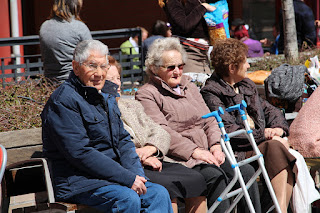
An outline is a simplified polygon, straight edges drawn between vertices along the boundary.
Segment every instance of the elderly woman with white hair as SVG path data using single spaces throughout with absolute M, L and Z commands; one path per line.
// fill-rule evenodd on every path
M 145 173 L 151 182 L 159 184 L 163 186 L 168 190 L 171 200 L 172 208 L 174 213 L 178 213 L 178 200 L 183 200 L 185 204 L 185 213 L 207 213 L 206 192 L 206 184 L 203 176 L 198 172 L 177 163 L 173 163 L 162 160 L 167 153 L 170 145 L 171 137 L 161 126 L 157 124 L 148 116 L 146 114 L 143 107 L 139 101 L 133 99 L 123 98 L 117 98 L 122 120 L 124 127 L 129 133 L 135 145 L 137 153 L 139 157 Z M 108 56 L 110 67 L 106 76 L 106 84 L 114 84 L 107 87 L 110 92 L 109 93 L 117 96 L 117 92 L 120 96 L 121 86 L 121 75 L 122 67 L 112 56 Z
M 230 164 L 225 161 L 225 156 L 219 143 L 221 134 L 215 118 L 203 119 L 200 117 L 210 112 L 195 84 L 191 82 L 191 78 L 187 76 L 182 75 L 184 65 L 187 59 L 187 55 L 177 38 L 172 38 L 156 39 L 148 51 L 146 62 L 147 72 L 149 76 L 149 82 L 140 88 L 136 94 L 136 98 L 144 107 L 146 114 L 150 116 L 154 121 L 162 126 L 171 135 L 171 142 L 167 157 L 171 161 L 180 163 L 201 173 L 204 177 L 206 181 L 208 190 L 207 201 L 209 207 L 213 204 L 223 190 L 224 190 L 233 174 Z M 256 212 L 260 212 L 260 204 L 257 184 L 256 183 L 249 189 L 249 193 L 253 201 Z M 254 174 L 254 170 L 249 164 L 241 168 L 245 181 Z M 218 207 L 215 212 L 224 212 L 230 205 L 230 200 L 224 200 Z M 250 211 L 242 205 L 238 205 L 241 212 Z

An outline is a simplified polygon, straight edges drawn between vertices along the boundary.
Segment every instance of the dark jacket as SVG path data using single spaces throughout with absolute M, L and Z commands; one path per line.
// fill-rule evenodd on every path
M 106 93 L 102 96 L 95 88 L 84 86 L 72 71 L 68 81 L 64 83 L 52 94 L 45 107 L 41 115 L 42 121 L 42 130 L 43 148 L 44 156 L 49 159 L 56 199 L 58 200 L 67 201 L 71 196 L 107 185 L 116 184 L 131 187 L 135 179 L 136 175 L 145 176 L 139 158 L 136 153 L 134 144 L 130 139 L 128 132 L 124 130 L 122 121 L 120 119 L 120 113 L 114 96 Z
M 239 89 L 239 94 L 237 94 L 231 86 L 215 74 L 213 74 L 206 82 L 204 88 L 202 88 L 201 93 L 206 103 L 211 111 L 216 111 L 220 106 L 224 109 L 237 104 L 241 103 L 242 100 L 245 100 L 248 106 L 247 108 L 247 112 L 253 120 L 255 124 L 255 129 L 253 129 L 253 135 L 257 144 L 258 144 L 266 140 L 264 134 L 265 128 L 274 128 L 278 127 L 283 129 L 288 135 L 288 125 L 281 111 L 260 97 L 254 82 L 247 78 L 237 83 L 236 85 Z M 234 111 L 230 113 L 225 111 L 221 117 L 228 133 L 241 129 L 245 129 L 243 123 L 238 111 Z M 235 150 L 236 151 L 248 151 L 251 147 L 248 140 L 245 135 L 240 135 L 231 139 L 231 143 Z
M 316 45 L 316 30 L 315 23 L 314 25 L 315 20 L 312 9 L 304 2 L 300 0 L 293 0 L 294 11 L 295 15 L 295 20 L 297 36 L 297 40 L 299 48 L 301 48 L 303 41 L 306 41 L 308 45 L 312 46 Z M 283 52 L 284 48 L 284 31 L 283 29 L 282 10 L 280 10 L 279 18 L 280 36 L 278 46 L 280 54 L 281 53 Z
M 168 21 L 172 26 L 172 34 L 175 35 L 184 37 L 189 38 L 201 38 L 209 40 L 209 36 L 207 24 L 203 16 L 207 11 L 205 7 L 200 4 L 199 0 L 187 0 L 184 5 L 180 0 L 169 0 L 166 4 L 164 8 Z M 201 2 L 206 2 L 203 0 L 201 0 Z

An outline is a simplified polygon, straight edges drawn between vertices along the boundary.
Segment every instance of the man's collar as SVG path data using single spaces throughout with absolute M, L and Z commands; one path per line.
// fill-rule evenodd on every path
M 74 73 L 73 71 L 72 71 L 69 76 L 68 82 L 69 81 L 75 87 L 76 91 L 90 103 L 96 105 L 100 103 L 101 103 L 101 98 L 102 98 L 97 89 L 93 87 L 85 86 L 80 80 Z
M 114 96 L 118 96 L 118 92 L 117 91 L 119 86 L 116 84 L 110 81 L 106 80 L 104 86 L 101 91 L 104 93 L 107 93 Z

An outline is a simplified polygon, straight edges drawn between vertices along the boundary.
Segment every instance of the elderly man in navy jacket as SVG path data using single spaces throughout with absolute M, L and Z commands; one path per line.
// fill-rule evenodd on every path
M 51 171 L 56 199 L 60 201 L 85 204 L 96 208 L 104 212 L 172 212 L 170 199 L 168 193 L 164 187 L 147 181 L 140 160 L 135 151 L 135 147 L 128 132 L 124 130 L 117 104 L 113 95 L 104 92 L 106 72 L 109 68 L 107 59 L 108 47 L 99 41 L 95 40 L 87 40 L 79 43 L 75 49 L 73 61 L 73 72 L 69 75 L 69 80 L 62 84 L 50 97 L 41 115 L 42 122 L 43 151 L 45 156 L 51 163 Z

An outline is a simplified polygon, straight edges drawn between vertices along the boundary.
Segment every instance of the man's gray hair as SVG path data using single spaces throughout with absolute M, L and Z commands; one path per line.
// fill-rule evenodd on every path
M 168 38 L 164 38 L 156 39 L 149 48 L 146 58 L 145 64 L 147 68 L 146 70 L 147 74 L 151 74 L 151 67 L 157 67 L 154 69 L 158 70 L 159 66 L 163 65 L 162 57 L 164 52 L 167 51 L 175 50 L 181 53 L 183 62 L 184 64 L 187 60 L 187 54 L 186 52 L 180 43 L 179 38 L 169 37 Z
M 106 57 L 107 63 L 108 61 L 108 60 L 107 56 L 109 51 L 107 45 L 106 45 L 100 41 L 96 40 L 86 40 L 79 42 L 76 47 L 73 56 L 73 60 L 79 63 L 82 63 L 88 59 L 90 55 L 91 51 L 96 51 L 100 53 L 101 55 L 105 55 Z

